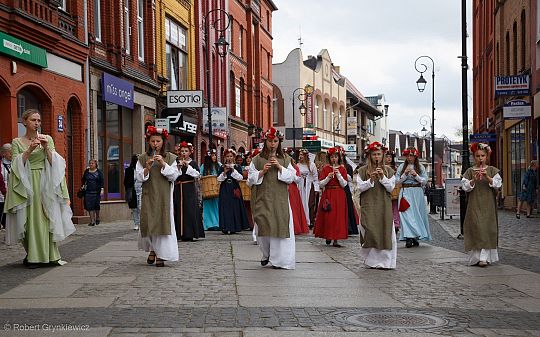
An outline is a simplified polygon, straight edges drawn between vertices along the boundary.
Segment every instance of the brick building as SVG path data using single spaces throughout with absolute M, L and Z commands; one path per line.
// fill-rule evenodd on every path
M 145 123 L 152 122 L 156 114 L 156 101 L 160 88 L 157 78 L 156 63 L 156 8 L 150 1 L 124 1 L 88 0 L 89 54 L 90 69 L 89 108 L 89 129 L 90 157 L 98 160 L 100 169 L 104 172 L 105 182 L 104 193 L 102 197 L 102 220 L 109 220 L 129 218 L 129 210 L 124 200 L 123 178 L 125 169 L 129 164 L 133 153 L 140 153 L 145 150 L 144 135 Z
M 0 142 L 5 143 L 25 134 L 21 116 L 26 109 L 37 108 L 42 114 L 42 133 L 51 135 L 54 140 L 57 152 L 66 159 L 68 188 L 75 214 L 82 214 L 82 202 L 73 196 L 80 185 L 80 178 L 86 165 L 86 161 L 87 95 L 88 78 L 86 65 L 88 51 L 85 27 L 86 27 L 84 1 L 80 0 L 54 1 L 35 0 L 19 1 L 1 1 L 0 8 L 0 110 Z

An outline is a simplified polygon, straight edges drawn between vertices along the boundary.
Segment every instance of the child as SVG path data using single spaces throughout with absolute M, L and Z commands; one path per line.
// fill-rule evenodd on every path
M 219 206 L 218 197 L 210 199 L 203 199 L 203 225 L 205 230 L 219 230 Z M 200 173 L 204 176 L 210 176 L 208 175 L 217 176 L 221 168 L 221 164 L 217 161 L 217 153 L 215 149 L 212 149 L 207 152 L 207 156 L 205 157 L 204 162 L 200 169 Z
M 464 191 L 468 193 L 468 204 L 463 226 L 465 251 L 469 253 L 469 265 L 476 265 L 484 267 L 499 260 L 497 248 L 498 244 L 498 224 L 496 198 L 495 198 L 497 191 L 502 185 L 502 179 L 499 174 L 499 169 L 492 166 L 487 165 L 491 151 L 490 147 L 486 144 L 482 143 L 472 143 L 470 148 L 475 160 L 475 165 L 467 170 L 463 175 L 462 184 Z
M 366 152 L 367 158 L 367 164 L 360 168 L 357 177 L 357 186 L 360 193 L 361 213 L 361 232 L 362 230 L 361 243 L 362 246 L 360 254 L 364 264 L 370 268 L 391 269 L 396 269 L 397 249 L 397 243 L 393 225 L 392 202 L 390 193 L 393 189 L 395 184 L 395 179 L 394 172 L 390 167 L 383 164 L 383 153 L 386 149 L 379 142 L 374 142 L 368 146 Z
M 233 234 L 249 228 L 249 224 L 239 183 L 238 181 L 242 180 L 241 166 L 235 164 L 236 152 L 232 149 L 228 149 L 224 151 L 225 160 L 219 171 L 219 175 L 217 179 L 220 183 L 219 204 L 219 223 L 221 231 L 225 234 Z
M 333 241 L 333 247 L 342 247 L 337 240 L 343 240 L 348 238 L 348 207 L 344 187 L 348 184 L 347 177 L 347 173 L 345 167 L 341 165 L 341 160 L 338 147 L 328 149 L 328 159 L 330 164 L 323 167 L 319 176 L 319 186 L 325 189 L 320 199 L 314 231 L 315 237 L 326 239 L 327 246 Z
M 317 205 L 316 194 L 320 193 L 318 173 L 315 163 L 311 162 L 309 158 L 309 152 L 305 149 L 300 149 L 298 155 L 298 163 L 297 165 L 300 171 L 301 176 L 301 180 L 298 184 L 306 219 L 308 223 L 309 228 L 313 228 L 315 223 L 315 217 Z
M 139 249 L 150 252 L 147 260 L 148 264 L 156 263 L 156 267 L 164 267 L 164 261 L 178 261 L 179 257 L 173 213 L 173 183 L 179 174 L 175 166 L 176 156 L 164 150 L 164 145 L 168 137 L 167 131 L 163 129 L 157 129 L 153 126 L 148 126 L 146 136 L 149 147 L 147 152 L 140 155 L 136 167 L 136 179 L 142 183 L 141 209 L 139 239 Z

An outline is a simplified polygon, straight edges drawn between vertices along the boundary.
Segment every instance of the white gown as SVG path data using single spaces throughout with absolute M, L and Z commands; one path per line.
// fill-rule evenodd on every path
M 320 192 L 320 188 L 319 184 L 318 173 L 316 166 L 313 162 L 310 162 L 309 168 L 306 164 L 298 163 L 297 165 L 300 171 L 301 176 L 301 180 L 297 183 L 300 193 L 304 211 L 309 226 L 310 223 L 310 217 L 309 200 L 311 189 L 312 183 L 315 192 Z
M 367 266 L 373 268 L 396 269 L 397 253 L 397 242 L 395 233 L 392 229 L 392 250 L 382 250 L 374 248 L 361 248 L 360 255 L 363 263 Z M 365 181 L 363 181 L 358 174 L 356 177 L 356 184 L 357 188 L 360 193 L 364 192 L 373 187 L 375 183 L 371 183 L 369 179 Z M 395 183 L 395 175 L 390 178 L 384 177 L 380 181 L 387 191 L 390 192 L 394 189 Z M 365 236 L 365 231 L 362 225 L 360 227 L 361 233 Z
M 165 166 L 161 169 L 161 173 L 171 183 L 170 186 L 170 235 L 154 235 L 146 237 L 142 237 L 139 230 L 138 248 L 147 252 L 154 251 L 158 259 L 159 258 L 168 261 L 179 261 L 179 255 L 177 239 L 175 229 L 173 205 L 173 195 L 174 185 L 173 183 L 179 175 L 179 171 L 175 165 L 171 166 L 165 163 Z M 136 172 L 136 180 L 142 182 L 147 181 L 150 175 L 144 176 L 144 169 L 141 164 L 137 161 Z
M 257 235 L 257 242 L 263 255 L 263 260 L 268 259 L 270 264 L 273 266 L 286 269 L 295 269 L 295 242 L 294 229 L 290 199 L 288 203 L 289 207 L 289 238 L 263 237 Z M 296 176 L 296 171 L 290 163 L 289 166 L 278 173 L 278 179 L 288 184 L 294 181 Z M 259 172 L 252 163 L 249 168 L 248 180 L 247 181 L 248 186 L 260 185 L 263 181 L 264 177 L 258 178 Z

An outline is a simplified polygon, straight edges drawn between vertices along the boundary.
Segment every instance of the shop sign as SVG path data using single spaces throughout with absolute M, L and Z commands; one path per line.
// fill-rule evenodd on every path
M 357 121 L 357 117 L 347 117 L 347 136 L 356 136 L 358 133 Z
M 102 90 L 103 100 L 112 103 L 131 109 L 135 108 L 134 107 L 134 87 L 133 83 L 126 81 L 106 73 L 103 73 L 102 78 Z
M 321 141 L 319 140 L 313 140 L 315 141 L 309 140 L 311 141 L 303 141 L 302 143 L 302 147 L 312 153 L 317 153 L 321 151 Z
M 167 108 L 201 108 L 203 105 L 203 92 L 199 90 L 190 91 L 179 90 L 175 91 L 167 91 Z
M 159 129 L 164 129 L 168 132 L 170 132 L 170 127 L 169 118 L 161 118 L 157 119 L 156 117 L 155 122 L 155 127 Z
M 227 116 L 227 109 L 220 107 L 212 107 L 212 114 L 211 118 L 212 122 L 212 134 L 225 139 L 228 133 Z M 202 109 L 203 113 L 203 132 L 208 133 L 208 108 Z
M 469 138 L 471 142 L 482 142 L 486 143 L 491 142 L 495 142 L 496 140 L 496 133 L 480 133 L 478 134 L 471 134 L 470 133 Z
M 507 102 L 503 108 L 503 115 L 504 119 L 525 119 L 531 117 L 531 106 L 529 102 L 522 100 L 512 100 Z
M 346 144 L 344 147 L 345 151 L 348 155 L 350 153 L 356 155 L 357 149 L 357 145 L 355 144 Z
M 312 127 L 314 123 L 313 117 L 313 113 L 314 103 L 313 95 L 309 95 L 307 98 L 307 109 L 305 119 L 306 127 Z
M 530 79 L 529 75 L 519 75 L 515 76 L 495 76 L 495 96 L 508 96 L 525 95 L 529 95 L 530 91 Z
M 47 68 L 47 57 L 45 49 L 43 49 L 24 41 L 7 34 L 0 32 L 0 53 L 2 53 L 27 62 L 38 66 L 42 68 Z
M 64 122 L 63 117 L 62 115 L 58 115 L 57 118 L 57 131 L 60 132 L 64 132 Z

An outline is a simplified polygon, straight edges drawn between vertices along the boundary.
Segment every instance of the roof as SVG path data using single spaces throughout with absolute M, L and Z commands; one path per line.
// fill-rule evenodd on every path
M 380 94 L 376 96 L 368 96 L 364 97 L 373 105 L 376 106 L 380 103 L 378 102 L 384 97 L 382 96 L 384 95 Z
M 376 108 L 376 105 L 373 105 L 354 85 L 348 78 L 345 78 L 345 80 L 346 90 L 359 102 L 361 107 L 362 107 L 375 116 L 383 116 L 382 112 Z

